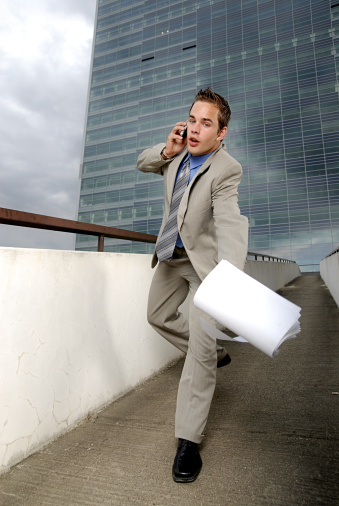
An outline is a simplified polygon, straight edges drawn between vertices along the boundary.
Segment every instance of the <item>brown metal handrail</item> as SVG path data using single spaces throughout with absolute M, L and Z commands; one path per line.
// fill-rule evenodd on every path
M 0 224 L 42 229 L 56 231 L 97 236 L 98 238 L 98 252 L 104 252 L 104 237 L 126 240 L 130 240 L 139 242 L 152 243 L 156 242 L 157 236 L 143 233 L 125 230 L 104 226 L 48 216 L 4 208 L 0 208 Z
M 104 237 L 126 240 L 130 240 L 139 242 L 152 243 L 156 242 L 157 236 L 148 234 L 120 229 L 88 223 L 53 217 L 4 208 L 0 208 L 0 224 L 26 227 L 80 234 L 98 236 L 98 245 L 97 252 L 104 252 Z M 264 261 L 288 262 L 297 263 L 293 261 L 277 257 L 262 253 L 248 252 L 247 257 L 253 257 L 257 261 L 259 257 Z

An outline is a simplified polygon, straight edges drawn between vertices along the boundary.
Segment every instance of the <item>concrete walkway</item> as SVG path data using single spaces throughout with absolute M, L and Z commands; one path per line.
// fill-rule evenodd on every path
M 171 468 L 176 448 L 173 430 L 176 394 L 182 361 L 158 375 L 111 405 L 99 414 L 15 467 L 0 479 L 0 505 L 7 505 L 195 505 L 294 505 L 339 504 L 338 473 L 339 310 L 318 274 L 302 276 L 279 293 L 302 307 L 301 332 L 298 337 L 283 344 L 277 357 L 271 359 L 248 344 L 231 343 L 229 349 L 233 363 L 218 371 L 218 383 L 201 452 L 204 468 L 194 484 L 177 484 L 172 481 Z

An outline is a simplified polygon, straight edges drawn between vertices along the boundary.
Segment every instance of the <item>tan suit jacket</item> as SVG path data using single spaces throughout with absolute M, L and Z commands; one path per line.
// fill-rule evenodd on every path
M 187 254 L 194 268 L 202 281 L 221 259 L 226 259 L 240 269 L 244 269 L 248 245 L 248 219 L 241 215 L 238 204 L 238 186 L 241 180 L 242 168 L 240 164 L 228 154 L 224 146 L 220 145 L 217 149 L 200 168 L 188 186 L 182 198 L 178 212 L 178 229 Z M 139 170 L 143 172 L 151 172 L 164 176 L 165 196 L 165 207 L 163 220 L 159 236 L 165 224 L 169 212 L 172 195 L 178 169 L 181 162 L 187 153 L 187 147 L 175 157 L 167 161 L 163 160 L 160 154 L 166 144 L 159 144 L 154 147 L 147 149 L 139 156 L 137 164 Z M 157 257 L 155 252 L 152 261 L 152 268 L 157 264 Z

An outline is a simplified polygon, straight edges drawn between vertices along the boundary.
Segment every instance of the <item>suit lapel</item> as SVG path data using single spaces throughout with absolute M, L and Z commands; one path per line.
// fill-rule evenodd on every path
M 207 172 L 214 158 L 217 153 L 221 148 L 221 145 L 203 164 L 199 169 L 190 183 L 187 189 L 183 195 L 180 205 L 180 210 L 179 214 L 183 217 L 185 212 L 187 208 L 189 196 L 191 190 L 193 186 L 202 175 Z
M 197 172 L 194 179 L 202 174 L 208 170 L 214 158 L 222 147 L 222 145 L 220 145 L 220 147 L 216 149 L 214 153 L 210 156 L 208 158 L 200 168 Z
M 218 149 L 207 159 L 197 172 L 184 193 L 178 210 L 178 228 L 180 232 L 180 229 L 187 209 L 189 197 L 192 188 L 200 178 L 203 174 L 207 172 L 219 150 L 222 149 L 222 143 Z M 187 153 L 187 147 L 181 156 L 180 156 L 172 162 L 173 164 L 173 169 L 169 175 L 168 173 L 167 190 L 168 198 L 170 203 L 171 201 L 177 172 L 180 165 Z

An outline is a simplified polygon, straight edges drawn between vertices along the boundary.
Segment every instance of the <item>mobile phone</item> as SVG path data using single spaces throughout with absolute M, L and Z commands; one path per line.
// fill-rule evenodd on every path
M 184 129 L 185 130 L 180 131 L 180 136 L 181 134 L 183 141 L 187 136 L 187 123 Z

